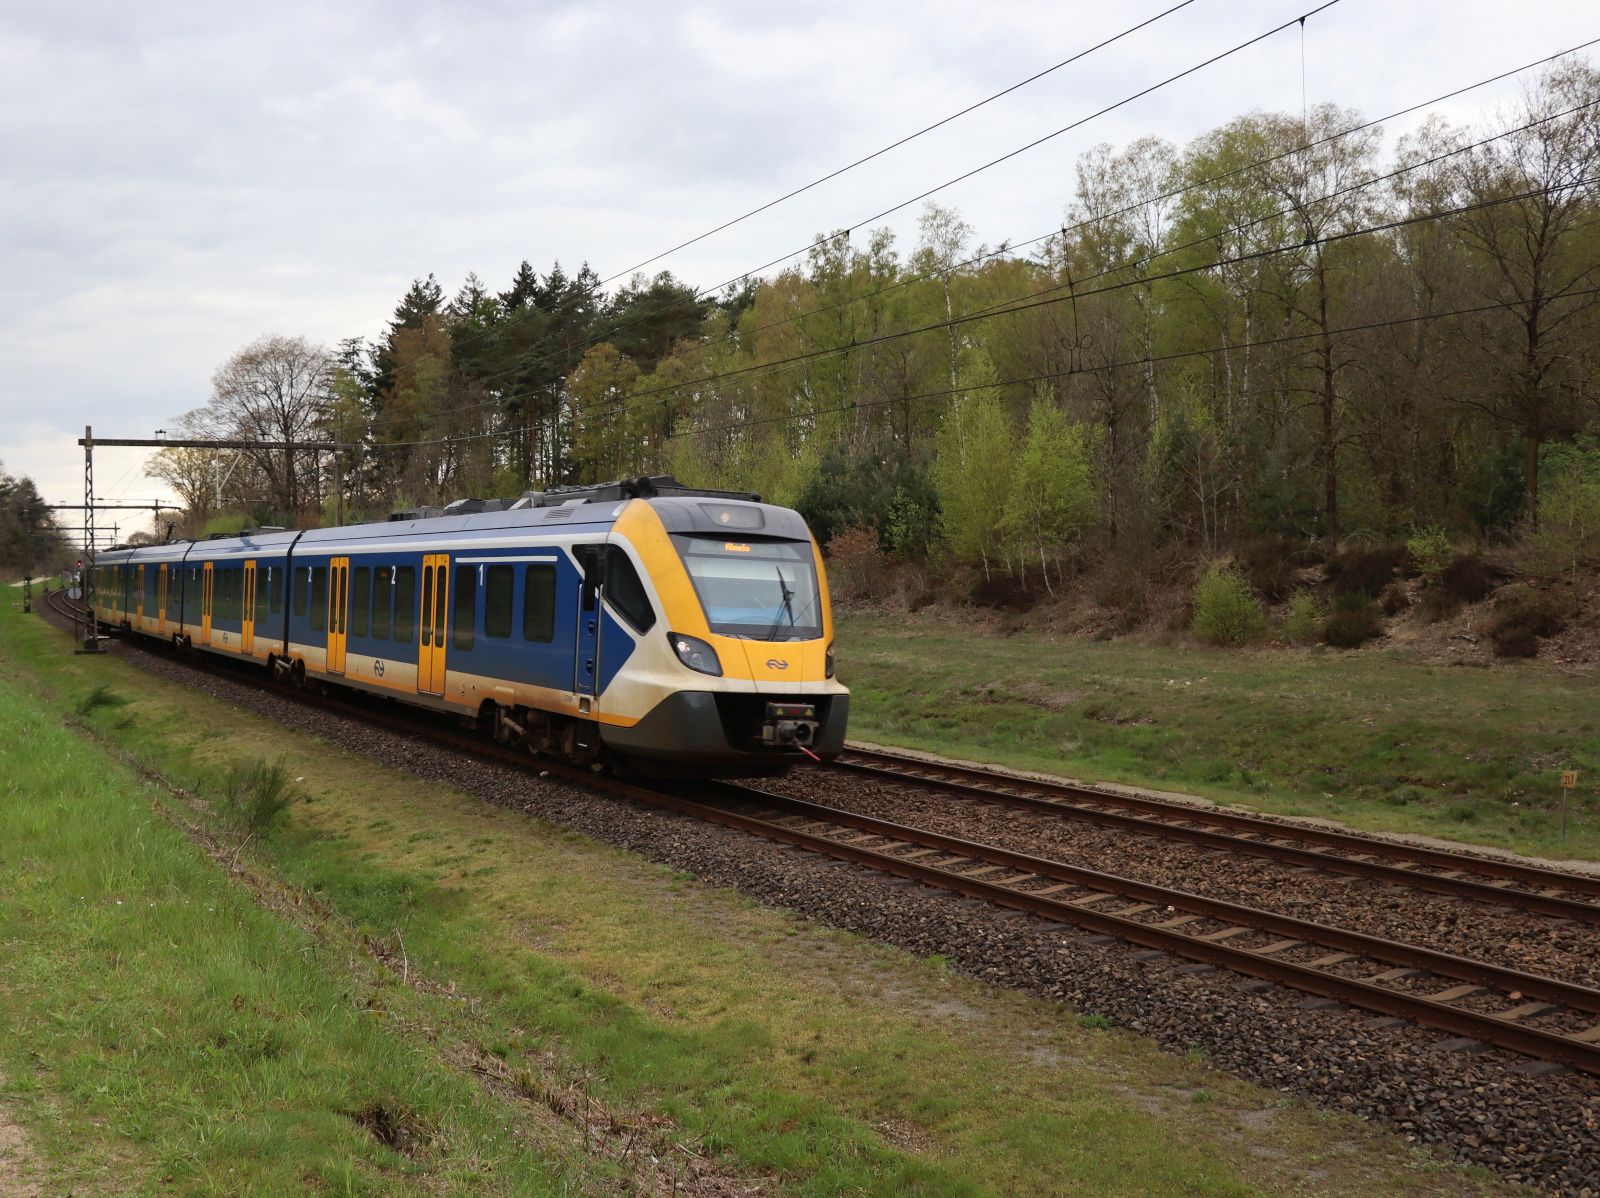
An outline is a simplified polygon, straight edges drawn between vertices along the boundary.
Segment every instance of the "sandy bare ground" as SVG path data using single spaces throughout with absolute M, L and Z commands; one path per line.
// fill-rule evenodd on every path
M 24 1130 L 11 1116 L 5 1106 L 0 1105 L 0 1194 L 7 1198 L 37 1198 L 42 1193 L 36 1181 L 30 1180 L 38 1175 L 38 1162 L 33 1153 Z

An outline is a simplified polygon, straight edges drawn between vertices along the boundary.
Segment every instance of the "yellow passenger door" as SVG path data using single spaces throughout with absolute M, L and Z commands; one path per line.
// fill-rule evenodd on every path
M 136 580 L 138 593 L 137 608 L 137 617 L 139 622 L 136 627 L 142 627 L 142 621 L 144 614 L 144 585 L 145 565 L 139 565 L 136 570 Z
M 346 622 L 348 606 L 348 588 L 349 558 L 332 558 L 330 562 L 329 571 L 326 670 L 331 673 L 343 673 L 345 668 L 346 646 Z
M 241 612 L 241 651 L 248 656 L 253 655 L 253 646 L 256 574 L 256 563 L 252 560 L 247 560 L 244 567 L 243 584 L 243 602 Z
M 169 576 L 169 568 L 167 564 L 161 564 L 159 568 L 158 587 L 158 634 L 165 635 L 166 631 Z
M 424 555 L 421 594 L 421 617 L 419 621 L 419 658 L 417 678 L 418 692 L 442 696 L 444 687 L 446 647 L 445 643 L 449 590 L 449 554 Z
M 213 605 L 213 563 L 205 562 L 203 569 L 201 626 L 200 644 L 205 645 L 211 644 L 211 629 Z

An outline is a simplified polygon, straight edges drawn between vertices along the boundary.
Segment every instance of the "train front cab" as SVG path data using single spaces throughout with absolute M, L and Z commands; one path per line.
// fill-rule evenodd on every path
M 666 625 L 640 637 L 625 674 L 603 690 L 598 714 L 607 748 L 640 761 L 700 769 L 711 764 L 725 772 L 781 770 L 810 754 L 827 759 L 843 750 L 850 694 L 833 676 L 833 623 L 822 556 L 801 517 L 790 510 L 747 502 L 675 497 L 634 501 L 618 516 L 610 538 L 651 582 Z M 607 598 L 616 606 L 619 596 L 607 570 Z M 605 670 L 606 645 L 599 652 Z

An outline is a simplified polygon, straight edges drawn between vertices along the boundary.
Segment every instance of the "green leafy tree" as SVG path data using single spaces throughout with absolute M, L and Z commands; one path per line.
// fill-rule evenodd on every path
M 1084 426 L 1070 424 L 1062 411 L 1049 403 L 1036 401 L 1029 416 L 1027 433 L 1016 462 L 1015 475 L 1006 504 L 1005 519 L 1006 537 L 1019 559 L 1036 555 L 1047 590 L 1053 592 L 1049 575 L 1051 563 L 1070 550 L 1095 521 L 1099 507 L 1093 467 L 1094 437 Z
M 984 385 L 993 379 L 993 368 L 984 360 L 970 368 L 966 380 L 974 388 L 950 407 L 938 436 L 935 481 L 945 536 L 951 553 L 959 560 L 980 561 L 988 578 L 994 564 L 1005 559 L 1004 524 L 1013 484 L 1016 453 L 1014 425 L 996 386 Z

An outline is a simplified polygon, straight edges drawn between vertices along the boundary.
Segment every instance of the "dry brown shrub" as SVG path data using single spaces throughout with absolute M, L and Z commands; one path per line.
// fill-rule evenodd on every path
M 827 563 L 830 595 L 834 602 L 845 605 L 866 603 L 881 600 L 889 573 L 887 557 L 880 548 L 876 530 L 870 526 L 855 526 L 839 531 L 827 545 Z

